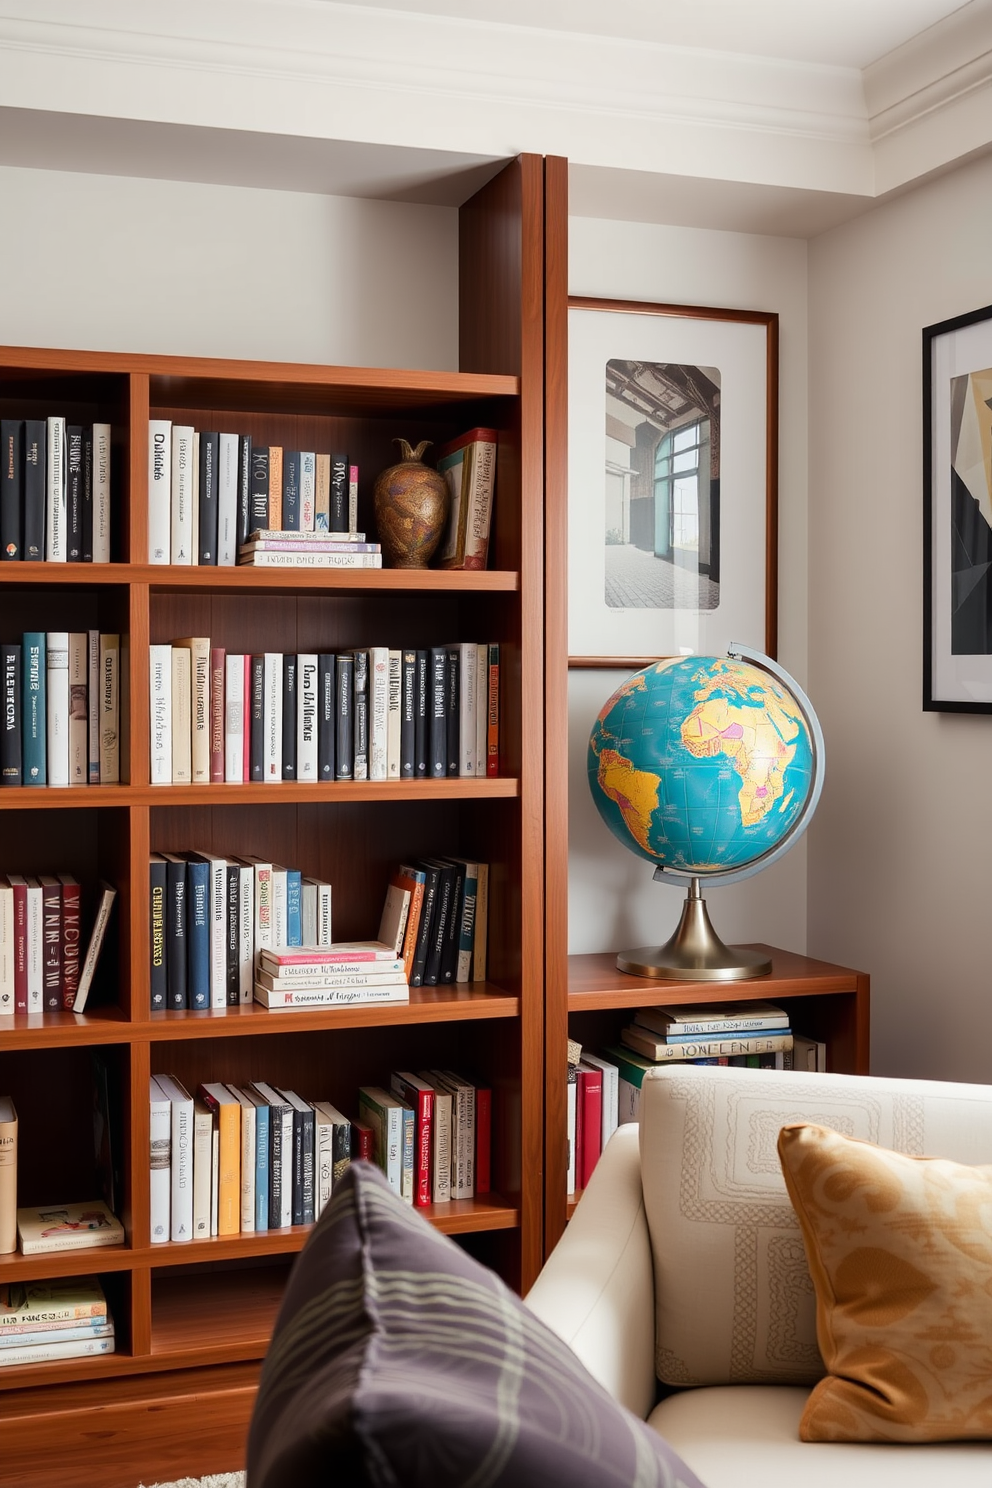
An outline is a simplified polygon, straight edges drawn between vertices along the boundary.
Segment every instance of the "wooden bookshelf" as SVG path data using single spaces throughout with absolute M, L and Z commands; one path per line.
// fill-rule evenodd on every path
M 118 787 L 0 789 L 1 872 L 71 872 L 84 887 L 84 929 L 101 877 L 119 890 L 111 932 L 85 1014 L 23 1015 L 0 1019 L 0 1089 L 19 1110 L 19 1204 L 87 1198 L 98 1193 L 90 1136 L 90 1058 L 99 1051 L 118 1093 L 124 1246 L 39 1256 L 0 1256 L 0 1283 L 95 1272 L 102 1277 L 118 1330 L 115 1355 L 10 1369 L 0 1374 L 0 1432 L 18 1484 L 70 1488 L 92 1482 L 91 1409 L 113 1413 L 112 1443 L 98 1465 L 103 1488 L 238 1466 L 257 1373 L 291 1263 L 310 1231 L 300 1228 L 175 1245 L 150 1244 L 148 1075 L 168 1071 L 184 1081 L 269 1079 L 355 1113 L 359 1084 L 388 1083 L 390 1069 L 445 1065 L 477 1073 L 493 1086 L 493 1192 L 424 1211 L 425 1217 L 525 1291 L 543 1258 L 544 967 L 544 161 L 527 155 L 509 165 L 461 209 L 461 370 L 457 374 L 0 347 L 0 413 L 14 419 L 59 413 L 112 423 L 113 562 L 105 564 L 0 563 L 1 633 L 98 628 L 122 634 L 122 782 Z M 421 646 L 457 640 L 499 641 L 501 649 L 501 773 L 497 779 L 154 787 L 149 782 L 148 645 L 196 632 L 231 650 L 340 651 L 363 645 Z M 209 1013 L 150 1013 L 148 854 L 194 847 L 227 855 L 259 851 L 333 883 L 335 939 L 374 935 L 389 872 L 405 857 L 458 852 L 490 863 L 489 981 L 467 986 L 413 989 L 409 1004 L 268 1013 L 256 1006 Z M 237 432 L 286 448 L 345 449 L 361 469 L 360 526 L 373 533 L 372 488 L 376 472 L 394 462 L 394 436 L 442 442 L 477 424 L 499 429 L 497 491 L 488 572 L 302 571 L 157 566 L 147 563 L 147 429 L 150 416 Z M 191 1447 L 163 1449 L 162 1422 L 170 1420 Z M 50 1451 L 36 1451 L 41 1420 Z

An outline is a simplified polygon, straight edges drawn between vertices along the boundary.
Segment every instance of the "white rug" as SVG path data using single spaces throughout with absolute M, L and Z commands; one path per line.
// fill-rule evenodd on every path
M 200 1479 L 186 1478 L 174 1482 L 149 1485 L 149 1488 L 245 1488 L 245 1475 L 242 1471 L 228 1474 L 209 1475 Z M 143 1484 L 138 1488 L 144 1488 Z

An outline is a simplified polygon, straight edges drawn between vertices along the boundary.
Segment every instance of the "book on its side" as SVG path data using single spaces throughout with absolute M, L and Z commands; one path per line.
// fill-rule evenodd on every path
M 152 1244 L 167 1243 L 171 1237 L 171 1101 L 165 1093 L 155 1077 L 150 1076 L 150 1231 Z
M 17 1241 L 16 1203 L 17 1189 L 18 1122 L 13 1100 L 6 1096 L 0 1096 L 0 1255 L 16 1252 Z M 2 1293 L 0 1293 L 0 1324 L 4 1318 Z
M 0 1334 L 7 1335 L 23 1330 L 33 1331 L 41 1327 L 89 1321 L 98 1324 L 107 1323 L 108 1311 L 105 1295 L 96 1276 L 71 1276 L 57 1279 L 11 1283 L 0 1287 Z
M 125 1236 L 123 1225 L 101 1199 L 81 1203 L 19 1208 L 17 1212 L 17 1226 L 22 1254 L 28 1255 L 123 1244 Z
M 635 1014 L 636 1023 L 669 1041 L 700 1036 L 713 1038 L 721 1035 L 758 1033 L 766 1031 L 779 1031 L 788 1027 L 789 1017 L 783 1008 L 770 1002 L 755 1000 L 722 1004 L 665 1008 L 638 1008 Z
M 703 1037 L 693 1041 L 670 1043 L 636 1024 L 631 1024 L 623 1029 L 621 1035 L 622 1042 L 656 1063 L 685 1060 L 715 1056 L 731 1056 L 791 1050 L 794 1045 L 791 1033 L 761 1035 L 728 1036 L 716 1039 Z

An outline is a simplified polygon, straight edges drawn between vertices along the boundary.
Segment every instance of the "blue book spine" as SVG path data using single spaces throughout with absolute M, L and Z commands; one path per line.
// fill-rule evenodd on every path
M 283 462 L 283 492 L 282 521 L 283 531 L 299 531 L 301 511 L 300 494 L 301 454 L 297 451 L 285 451 Z
M 287 945 L 301 947 L 302 943 L 302 870 L 289 869 L 287 873 Z
M 255 1227 L 256 1231 L 264 1231 L 268 1229 L 269 1168 L 270 1164 L 270 1108 L 266 1105 L 257 1105 L 256 1110 L 256 1182 Z
M 210 863 L 189 861 L 187 865 L 187 940 L 189 952 L 187 993 L 189 1006 L 194 1010 L 209 1009 L 211 1004 L 210 987 Z
M 22 702 L 23 730 L 22 734 L 23 778 L 25 786 L 45 786 L 47 782 L 46 658 L 46 633 L 30 632 L 22 636 L 22 661 L 23 669 Z

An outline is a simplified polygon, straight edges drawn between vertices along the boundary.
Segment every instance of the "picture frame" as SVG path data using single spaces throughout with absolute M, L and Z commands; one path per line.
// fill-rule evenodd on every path
M 992 714 L 992 406 L 992 305 L 923 329 L 923 479 L 924 561 L 923 710 Z
M 569 361 L 568 637 L 570 667 L 640 667 L 664 656 L 723 654 L 736 642 L 775 656 L 777 648 L 778 395 L 779 330 L 777 313 L 569 296 Z

